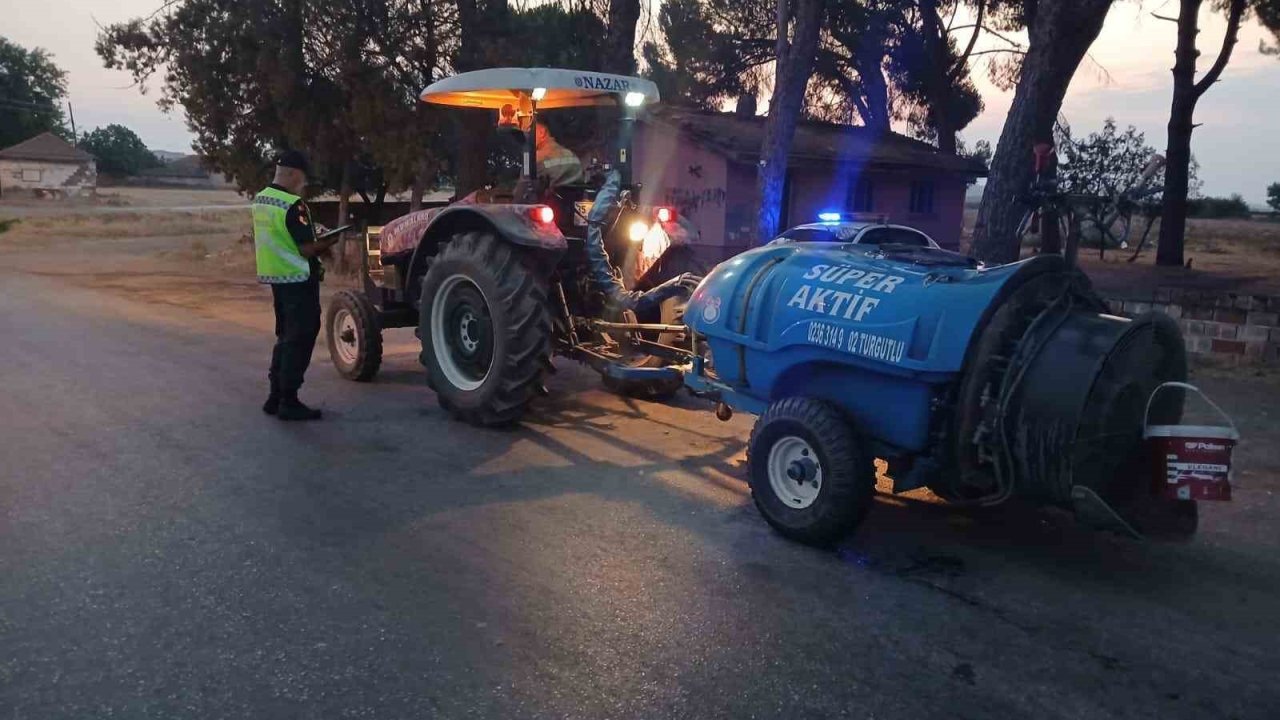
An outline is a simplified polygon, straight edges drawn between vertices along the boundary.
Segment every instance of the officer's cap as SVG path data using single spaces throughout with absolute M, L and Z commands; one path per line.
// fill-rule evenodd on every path
M 306 175 L 310 175 L 310 167 L 306 157 L 303 153 L 295 150 L 286 150 L 277 155 L 276 164 L 279 167 L 285 167 L 300 170 Z

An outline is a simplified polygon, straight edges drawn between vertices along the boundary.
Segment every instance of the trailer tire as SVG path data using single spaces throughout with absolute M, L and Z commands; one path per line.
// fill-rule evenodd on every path
M 343 290 L 334 295 L 327 308 L 325 322 L 327 342 L 331 360 L 341 376 L 347 379 L 360 382 L 367 382 L 373 379 L 379 370 L 383 353 L 382 330 L 376 308 L 364 294 L 348 290 Z
M 748 447 L 748 478 L 755 504 L 768 523 L 783 536 L 811 545 L 828 546 L 847 536 L 859 525 L 873 501 L 875 484 L 874 465 L 851 425 L 833 405 L 812 398 L 794 397 L 773 402 L 754 424 Z
M 484 428 L 518 423 L 532 400 L 539 395 L 551 352 L 552 325 L 547 305 L 547 283 L 523 250 L 487 232 L 474 231 L 455 235 L 442 249 L 427 272 L 422 285 L 419 333 L 422 343 L 421 361 L 428 370 L 429 384 L 437 393 L 440 405 L 454 417 Z

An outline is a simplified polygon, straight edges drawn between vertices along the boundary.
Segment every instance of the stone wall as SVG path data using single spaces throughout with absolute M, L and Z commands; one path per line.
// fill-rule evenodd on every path
M 1108 299 L 1108 304 L 1115 314 L 1131 317 L 1153 310 L 1164 312 L 1179 321 L 1188 352 L 1193 355 L 1207 357 L 1229 365 L 1244 364 L 1261 364 L 1280 366 L 1280 296 L 1261 296 L 1165 288 L 1156 290 L 1150 300 Z
M 41 192 L 56 192 L 63 195 L 76 196 L 92 192 L 96 186 L 97 177 L 96 162 L 91 160 L 82 162 L 54 162 L 6 158 L 0 160 L 0 194 L 14 191 Z

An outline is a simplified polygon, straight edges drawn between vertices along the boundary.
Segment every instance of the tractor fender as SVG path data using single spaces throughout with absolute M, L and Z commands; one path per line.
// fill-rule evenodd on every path
M 556 225 L 534 221 L 532 213 L 540 205 L 524 204 L 484 204 L 460 202 L 441 209 L 425 211 L 435 213 L 428 219 L 412 255 L 407 287 L 410 303 L 416 305 L 419 280 L 425 273 L 430 261 L 439 251 L 441 246 L 459 233 L 476 231 L 492 233 L 503 241 L 547 253 L 553 261 L 567 249 L 567 241 Z

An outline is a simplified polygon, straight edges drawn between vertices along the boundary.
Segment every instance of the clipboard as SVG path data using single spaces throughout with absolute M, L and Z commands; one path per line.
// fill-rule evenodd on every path
M 352 224 L 347 224 L 329 230 L 315 237 L 317 242 L 324 241 L 336 236 L 354 227 Z

